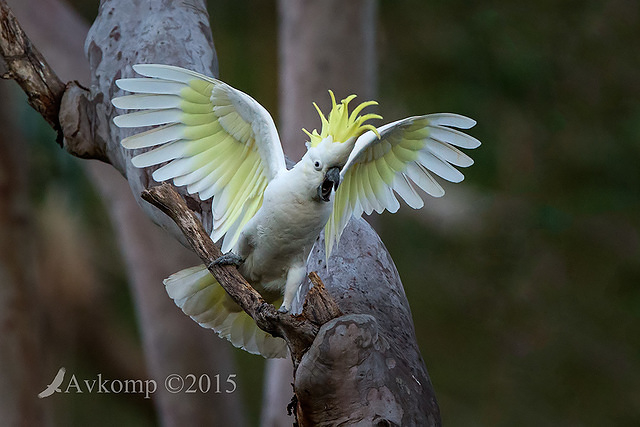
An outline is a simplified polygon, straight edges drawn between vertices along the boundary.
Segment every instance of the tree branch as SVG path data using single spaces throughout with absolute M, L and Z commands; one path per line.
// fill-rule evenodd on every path
M 308 276 L 313 286 L 308 292 L 304 301 L 303 310 L 303 315 L 308 319 L 319 326 L 323 325 L 334 318 L 339 317 L 342 313 L 335 300 L 331 297 L 317 273 L 312 271 Z
M 331 255 L 332 265 L 325 278 L 327 286 L 347 316 L 319 325 L 339 314 L 335 302 L 323 294 L 324 285 L 312 291 L 302 315 L 295 317 L 279 313 L 242 279 L 233 267 L 211 266 L 210 270 L 225 289 L 256 322 L 261 329 L 287 340 L 297 367 L 295 386 L 301 422 L 313 425 L 364 423 L 379 425 L 439 425 L 439 412 L 431 384 L 416 342 L 409 307 L 394 265 L 379 239 L 363 220 L 350 222 L 342 237 L 341 246 Z M 69 120 L 70 126 L 61 125 L 66 140 L 76 139 L 64 148 L 74 155 L 80 155 L 75 149 L 78 141 L 83 141 L 90 150 L 83 157 L 107 153 L 111 164 L 126 176 L 135 196 L 152 183 L 151 171 L 135 169 L 129 160 L 132 154 L 123 150 L 118 143 L 127 133 L 111 123 L 115 111 L 109 101 L 118 91 L 112 83 L 115 79 L 132 75 L 130 64 L 138 62 L 161 62 L 184 66 L 202 72 L 216 68 L 206 12 L 181 3 L 174 9 L 161 0 L 146 1 L 142 8 L 135 2 L 104 0 L 99 17 L 91 29 L 86 46 L 92 72 L 91 92 L 83 90 L 64 98 L 52 106 L 71 114 L 68 120 L 62 113 L 57 115 L 61 121 Z M 179 237 L 188 236 L 192 247 L 208 266 L 220 255 L 197 218 L 198 213 L 208 227 L 212 216 L 210 201 L 190 200 L 195 213 L 187 209 L 184 201 L 171 189 L 169 197 L 160 187 L 145 193 L 145 197 L 172 217 L 176 224 L 149 205 L 143 206 L 149 216 Z M 326 266 L 322 238 L 315 245 L 309 265 L 314 270 Z M 0 0 L 1 12 L 0 23 L 3 34 L 11 21 L 4 0 Z M 72 114 L 69 105 L 78 107 L 79 114 Z M 7 64 L 8 74 L 15 79 L 13 68 Z M 7 62 L 15 60 L 15 55 L 9 55 Z M 307 281 L 300 295 L 305 295 Z M 284 103 L 295 110 L 295 104 Z M 326 407 L 333 409 L 329 416 Z M 364 411 L 353 411 L 356 406 Z
M 4 79 L 13 79 L 19 84 L 27 96 L 29 104 L 42 116 L 57 133 L 57 143 L 71 154 L 79 158 L 94 159 L 110 163 L 106 153 L 104 141 L 97 141 L 94 137 L 95 103 L 89 97 L 89 91 L 76 82 L 63 83 L 31 41 L 4 0 L 0 0 L 0 56 L 4 61 L 6 70 L 0 77 Z
M 63 81 L 76 79 L 85 82 L 89 81 L 90 70 L 105 79 L 101 86 L 93 81 L 91 93 L 74 82 L 69 83 L 62 100 L 59 117 L 64 135 L 64 150 L 77 157 L 107 160 L 114 169 L 97 162 L 82 162 L 101 197 L 115 227 L 114 231 L 129 277 L 129 282 L 136 311 L 148 375 L 152 378 L 164 378 L 171 373 L 208 372 L 214 368 L 220 372 L 236 372 L 231 346 L 185 316 L 168 297 L 162 285 L 162 279 L 170 274 L 196 262 L 190 251 L 173 241 L 165 231 L 152 225 L 138 206 L 122 177 L 115 173 L 115 168 L 125 174 L 118 137 L 111 136 L 109 130 L 113 113 L 110 101 L 114 79 L 119 78 L 127 60 L 112 64 L 119 56 L 107 53 L 99 60 L 97 43 L 111 43 L 115 39 L 107 37 L 115 26 L 120 27 L 121 43 L 117 51 L 143 51 L 138 30 L 144 31 L 144 26 L 139 23 L 140 16 L 148 12 L 154 22 L 163 23 L 172 28 L 195 28 L 210 33 L 206 18 L 196 25 L 180 11 L 186 9 L 188 16 L 193 16 L 193 0 L 186 4 L 176 2 L 174 7 L 158 4 L 167 16 L 175 17 L 175 21 L 157 17 L 148 9 L 152 1 L 147 2 L 137 10 L 132 11 L 133 3 L 123 1 L 118 5 L 104 1 L 103 13 L 95 21 L 100 31 L 94 31 L 91 40 L 93 60 L 89 63 L 83 50 L 89 28 L 63 0 L 6 0 L 33 44 L 37 46 Z M 188 424 L 203 425 L 245 425 L 245 412 L 238 392 L 212 399 L 207 394 L 187 395 L 170 393 L 160 387 L 153 400 L 160 424 L 168 427 Z M 215 62 L 215 56 L 202 54 L 209 42 L 194 36 L 179 45 L 188 52 L 197 51 L 199 56 Z M 175 56 L 156 57 L 155 62 L 173 63 Z M 137 169 L 127 174 L 130 181 L 138 179 Z M 146 203 L 142 203 L 155 211 L 173 225 L 170 219 Z M 0 54 L 0 74 L 7 72 Z M 41 377 L 37 382 L 39 387 L 51 378 Z M 8 364 L 8 369 L 14 373 L 15 366 Z M 13 84 L 0 82 L 0 88 Z M 34 399 L 38 391 L 29 395 Z M 134 194 L 139 199 L 140 190 Z M 23 150 L 21 145 L 11 144 Z
M 335 302 L 327 292 L 318 275 L 311 272 L 310 278 L 316 286 L 310 294 L 302 315 L 292 315 L 278 312 L 274 306 L 265 302 L 259 293 L 250 286 L 234 265 L 219 266 L 212 263 L 223 254 L 215 245 L 194 213 L 187 207 L 186 203 L 170 184 L 165 183 L 142 192 L 142 198 L 158 208 L 172 219 L 183 233 L 192 249 L 201 259 L 215 278 L 236 303 L 255 320 L 260 329 L 286 340 L 296 365 L 315 338 L 321 325 L 341 314 Z
M 57 133 L 57 142 L 61 147 L 63 135 L 58 117 L 59 106 L 66 87 L 49 66 L 44 58 L 31 42 L 4 0 L 0 0 L 0 52 L 6 64 L 7 72 L 1 77 L 14 79 L 22 88 L 27 95 L 29 104 L 44 117 Z

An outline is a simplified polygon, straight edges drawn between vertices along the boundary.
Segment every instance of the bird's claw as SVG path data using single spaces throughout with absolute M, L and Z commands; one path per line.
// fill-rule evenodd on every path
M 219 257 L 210 263 L 209 268 L 213 265 L 219 266 L 224 265 L 234 265 L 238 267 L 244 263 L 244 259 L 231 251 Z
M 280 313 L 285 314 L 289 312 L 289 309 L 283 305 L 277 310 Z

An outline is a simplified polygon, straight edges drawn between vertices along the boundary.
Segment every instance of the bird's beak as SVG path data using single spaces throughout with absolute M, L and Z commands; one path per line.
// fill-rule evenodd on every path
M 332 167 L 326 172 L 325 177 L 322 184 L 318 188 L 318 197 L 322 200 L 328 203 L 332 188 L 337 189 L 340 182 L 340 168 L 336 167 Z

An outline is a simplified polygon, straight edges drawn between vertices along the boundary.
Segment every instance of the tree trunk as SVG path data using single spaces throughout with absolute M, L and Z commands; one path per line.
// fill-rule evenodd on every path
M 319 118 L 311 103 L 316 102 L 323 111 L 328 111 L 329 103 L 328 89 L 333 90 L 338 100 L 352 93 L 357 94 L 361 100 L 373 99 L 375 94 L 377 64 L 375 50 L 376 2 L 372 0 L 359 0 L 347 2 L 337 0 L 319 1 L 279 0 L 278 5 L 279 64 L 280 68 L 279 90 L 280 96 L 279 110 L 280 116 L 279 130 L 285 152 L 290 159 L 299 159 L 304 153 L 306 136 L 301 129 L 311 130 L 319 126 Z M 290 423 L 292 419 L 284 409 L 292 392 L 293 366 L 289 359 L 275 359 L 267 361 L 261 422 L 262 427 L 274 427 Z
M 125 134 L 111 123 L 115 111 L 110 102 L 116 90 L 113 80 L 133 74 L 131 64 L 153 62 L 180 65 L 203 72 L 216 71 L 217 64 L 205 6 L 199 1 L 172 4 L 156 0 L 139 5 L 129 1 L 101 1 L 99 13 L 89 32 L 85 45 L 91 68 L 91 100 L 95 106 L 98 128 L 94 138 L 105 137 L 109 162 L 126 175 L 134 197 L 124 189 L 123 182 L 102 165 L 95 165 L 91 173 L 108 204 L 117 226 L 119 242 L 124 253 L 132 284 L 149 370 L 154 378 L 162 380 L 172 373 L 200 375 L 207 372 L 211 378 L 218 373 L 223 376 L 234 371 L 230 348 L 211 332 L 203 329 L 181 313 L 166 294 L 162 282 L 165 277 L 183 268 L 197 264 L 197 259 L 146 219 L 135 202 L 142 206 L 147 214 L 161 224 L 166 220 L 157 218 L 158 211 L 139 200 L 140 193 L 152 180 L 147 170 L 133 168 L 129 160 L 130 155 L 118 144 Z M 163 425 L 176 426 L 191 424 L 208 425 L 218 424 L 243 425 L 245 421 L 239 395 L 218 395 L 214 398 L 205 394 L 171 394 L 159 386 L 157 406 Z M 204 215 L 210 214 L 210 205 L 199 211 Z
M 440 425 L 437 403 L 423 361 L 418 350 L 409 308 L 394 265 L 376 234 L 363 220 L 352 221 L 343 234 L 340 245 L 330 259 L 328 269 L 324 264 L 323 243 L 319 238 L 308 269 L 318 271 L 345 315 L 332 320 L 322 326 L 314 342 L 300 361 L 295 378 L 297 418 L 301 425 Z M 157 62 L 179 65 L 202 72 L 215 68 L 215 58 L 203 2 L 173 3 L 151 0 L 142 5 L 116 0 L 105 0 L 87 39 L 86 47 L 92 72 L 91 92 L 87 94 L 77 87 L 68 89 L 62 102 L 61 121 L 65 136 L 65 148 L 76 155 L 105 159 L 125 175 L 134 194 L 147 214 L 182 241 L 182 236 L 169 218 L 138 200 L 141 190 L 151 184 L 150 171 L 132 168 L 129 154 L 117 143 L 129 133 L 118 129 L 110 122 L 115 112 L 109 101 L 118 94 L 112 82 L 117 78 L 133 75 L 130 65 L 140 62 Z M 325 19 L 325 34 L 319 31 L 313 37 L 326 41 L 335 38 L 335 49 L 299 51 L 301 56 L 310 55 L 311 70 L 318 67 L 323 71 L 314 81 L 309 73 L 309 84 L 326 89 L 333 85 L 328 76 L 360 72 L 350 67 L 362 67 L 362 76 L 372 72 L 373 50 L 361 49 L 365 44 L 354 43 L 362 34 L 350 34 L 348 30 L 374 11 L 374 2 L 352 2 L 362 9 L 352 9 L 342 1 L 316 2 L 308 0 L 301 3 L 310 11 L 300 15 L 299 27 L 282 27 L 302 40 L 304 26 Z M 211 203 L 186 196 L 187 203 L 211 230 Z M 329 62 L 338 46 L 350 55 L 350 60 L 332 69 Z M 367 91 L 351 84 L 348 91 L 336 83 L 333 87 L 340 98 L 355 90 L 368 97 Z M 305 71 L 298 72 L 283 70 L 284 80 L 303 81 L 307 76 Z M 282 98 L 284 106 L 295 111 L 305 111 L 307 107 L 299 105 L 285 93 Z M 282 1 L 282 14 L 303 12 L 295 4 Z M 368 62 L 354 59 L 359 51 L 371 53 Z M 371 31 L 369 43 L 373 43 L 373 29 L 364 24 L 363 31 Z M 297 140 L 296 136 L 288 136 L 284 131 L 284 140 Z M 283 116 L 284 127 L 292 122 Z M 313 127 L 301 120 L 297 125 Z M 302 308 L 299 299 L 293 310 Z M 318 101 L 321 95 L 309 92 Z
M 349 224 L 337 249 L 326 267 L 323 240 L 317 241 L 308 265 L 308 271 L 318 271 L 327 288 L 347 315 L 325 324 L 310 350 L 303 358 L 296 372 L 295 385 L 299 407 L 298 418 L 302 425 L 332 425 L 336 424 L 389 425 L 440 425 L 440 415 L 432 386 L 417 345 L 408 303 L 394 264 L 376 234 L 363 219 Z M 364 101 L 374 97 L 376 82 L 375 32 L 376 2 L 367 0 L 348 2 L 279 0 L 281 77 L 280 82 L 281 104 L 281 133 L 287 153 L 298 159 L 303 153 L 301 126 L 311 130 L 318 122 L 315 110 L 309 107 L 314 100 L 320 105 L 328 105 L 327 89 L 333 89 L 338 100 L 354 92 Z M 289 390 L 291 378 L 280 375 L 267 376 L 275 383 L 264 388 L 274 397 Z M 279 408 L 273 404 L 267 404 L 263 413 L 263 424 L 270 426 L 283 422 L 283 412 L 273 414 Z M 283 361 L 272 362 L 271 369 L 284 370 Z M 310 284 L 308 280 L 300 295 L 304 295 Z
M 183 314 L 173 303 L 164 290 L 161 280 L 174 272 L 197 263 L 197 258 L 158 227 L 152 225 L 140 209 L 122 177 L 110 167 L 96 162 L 89 162 L 84 165 L 88 174 L 104 199 L 117 233 L 117 239 L 129 273 L 131 288 L 138 315 L 148 373 L 160 385 L 154 396 L 154 403 L 163 426 L 176 426 L 192 424 L 213 425 L 219 422 L 228 425 L 245 425 L 245 419 L 239 393 L 212 396 L 205 394 L 170 394 L 162 386 L 163 379 L 172 373 L 200 375 L 207 372 L 211 378 L 219 372 L 222 377 L 235 371 L 230 347 L 214 334 L 200 327 Z M 17 17 L 36 46 L 40 48 L 54 69 L 66 80 L 76 79 L 87 85 L 90 79 L 90 69 L 83 51 L 83 40 L 87 37 L 88 27 L 69 7 L 57 0 L 14 1 L 10 2 Z M 130 31 L 136 30 L 135 17 L 112 4 L 113 12 L 111 19 L 127 19 Z M 106 99 L 97 93 L 99 108 L 111 109 L 110 98 Z M 132 52 L 138 47 L 136 37 L 132 36 L 126 40 Z M 205 41 L 203 50 L 209 45 L 211 62 L 216 60 L 210 41 Z M 110 118 L 96 116 L 97 122 L 108 126 Z M 114 76 L 125 66 L 112 64 Z M 38 386 L 45 385 L 49 377 L 40 376 Z M 93 34 L 94 38 L 103 36 L 95 24 Z M 107 13 L 110 1 L 101 6 L 101 14 Z M 118 142 L 115 138 L 112 151 L 117 151 Z M 172 62 L 169 57 L 158 62 Z M 105 20 L 102 14 L 96 21 Z
M 369 425 L 436 426 L 441 425 L 439 410 L 432 385 L 418 347 L 410 310 L 398 273 L 392 260 L 376 233 L 364 220 L 351 220 L 326 266 L 323 238 L 315 244 L 307 269 L 320 272 L 327 289 L 334 298 L 345 315 L 324 325 L 310 350 L 304 356 L 297 370 L 295 383 L 303 425 Z M 311 284 L 307 280 L 300 295 L 305 294 Z

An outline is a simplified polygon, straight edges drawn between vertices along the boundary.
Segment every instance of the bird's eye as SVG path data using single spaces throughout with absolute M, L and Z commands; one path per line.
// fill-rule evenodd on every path
M 322 166 L 323 167 L 321 162 L 317 160 L 314 163 L 314 168 L 318 171 L 322 170 Z

